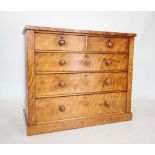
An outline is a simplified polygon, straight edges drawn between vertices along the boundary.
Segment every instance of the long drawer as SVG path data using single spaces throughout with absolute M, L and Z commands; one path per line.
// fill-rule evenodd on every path
M 126 91 L 127 89 L 127 74 L 125 73 L 83 73 L 69 74 L 65 73 L 67 74 L 56 74 L 40 75 L 36 75 L 36 85 L 35 89 L 36 96 L 37 98 L 46 96 L 65 95 L 77 93 L 97 92 L 104 91 Z
M 35 60 L 36 72 L 40 72 L 65 71 L 126 71 L 128 66 L 128 55 L 126 54 L 85 54 L 77 53 L 79 54 L 71 53 L 36 53 L 35 56 Z
M 86 48 L 86 40 L 85 36 L 81 35 L 75 35 L 63 34 L 59 33 L 61 34 L 55 34 L 39 33 L 35 33 L 35 49 L 38 50 L 59 50 L 76 51 L 84 51 Z
M 52 98 L 38 99 L 34 102 L 36 102 L 36 124 L 41 123 L 66 119 L 80 117 L 84 117 L 88 116 L 110 114 L 117 113 L 121 113 L 125 112 L 126 106 L 126 93 L 109 93 L 107 94 L 85 95 L 81 96 L 74 96 L 62 97 Z

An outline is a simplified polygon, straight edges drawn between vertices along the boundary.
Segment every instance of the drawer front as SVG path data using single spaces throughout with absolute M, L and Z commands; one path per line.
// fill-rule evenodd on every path
M 111 93 L 107 94 L 103 94 L 89 95 L 77 96 L 59 97 L 55 98 L 37 99 L 36 102 L 36 124 L 40 123 L 52 121 L 61 120 L 71 118 L 81 117 L 97 115 L 104 114 L 121 113 L 125 112 L 126 106 L 126 93 Z
M 52 34 L 46 34 L 40 33 L 36 33 L 35 36 L 35 49 L 42 50 L 60 50 L 77 51 L 84 51 L 86 46 L 85 36 L 71 35 Z
M 93 92 L 108 91 L 117 91 L 119 90 L 126 91 L 127 87 L 127 74 L 125 73 L 85 73 L 79 74 L 75 73 L 77 74 L 58 74 L 40 75 L 36 75 L 36 97 L 52 96 L 59 95 L 65 95 L 77 93 Z
M 42 72 L 61 71 L 110 71 L 114 70 L 119 71 L 126 71 L 128 66 L 128 55 L 126 54 L 85 54 L 65 53 L 39 53 L 35 55 L 35 60 L 36 72 Z
M 107 52 L 105 51 L 110 52 L 128 52 L 128 38 L 112 38 L 96 37 L 88 37 L 88 51 L 102 51 Z

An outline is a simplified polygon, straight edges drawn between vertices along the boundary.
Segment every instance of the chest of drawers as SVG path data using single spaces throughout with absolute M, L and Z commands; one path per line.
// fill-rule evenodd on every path
M 132 76 L 133 60 L 134 40 L 135 34 L 131 33 L 104 32 L 66 29 L 32 26 L 26 26 L 24 30 L 26 53 L 26 77 L 27 99 L 24 111 L 27 128 L 27 135 L 31 135 L 57 131 L 103 124 L 130 120 L 132 119 L 131 106 Z

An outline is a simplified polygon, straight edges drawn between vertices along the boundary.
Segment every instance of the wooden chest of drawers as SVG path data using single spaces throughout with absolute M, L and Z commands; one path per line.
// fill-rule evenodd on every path
M 24 111 L 27 127 L 27 135 L 31 135 L 62 130 L 70 129 L 115 122 L 132 120 L 131 105 L 132 75 L 134 39 L 135 34 L 131 33 L 103 32 L 65 29 L 31 26 L 26 26 L 24 30 L 26 43 L 27 73 L 27 100 Z

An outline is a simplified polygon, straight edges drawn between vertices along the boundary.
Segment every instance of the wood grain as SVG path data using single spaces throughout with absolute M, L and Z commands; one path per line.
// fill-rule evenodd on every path
M 64 120 L 59 122 L 44 124 L 32 126 L 28 126 L 27 131 L 27 135 L 32 135 L 45 133 L 59 131 L 71 129 L 86 127 L 91 126 L 104 124 L 118 122 L 123 121 L 127 121 L 132 119 L 132 113 L 122 113 L 120 114 L 113 114 L 103 115 L 88 117 L 81 118 L 75 119 L 76 118 L 72 119 Z
M 27 135 L 31 135 L 49 132 L 59 131 L 69 129 L 94 125 L 123 121 L 132 119 L 131 106 L 132 79 L 133 65 L 134 36 L 135 38 L 136 34 L 132 33 L 106 32 L 101 31 L 79 30 L 52 28 L 46 27 L 26 26 L 24 31 L 26 43 L 27 81 L 27 103 L 24 110 L 27 128 Z
M 40 75 L 36 75 L 36 97 L 52 96 L 60 94 L 60 95 L 63 94 L 80 93 L 91 92 L 110 91 L 119 90 L 125 91 L 127 88 L 127 74 L 125 73 L 82 73 L 78 74 L 58 74 Z M 60 82 L 64 83 L 64 86 L 62 87 L 58 84 L 62 83 Z M 108 84 L 105 82 L 109 81 L 110 83 Z
M 126 93 L 110 93 L 108 94 L 99 94 L 93 95 L 73 96 L 61 97 L 55 98 L 37 99 L 36 102 L 36 124 L 40 123 L 54 121 L 66 119 L 70 118 L 83 117 L 88 116 L 105 114 L 116 113 L 120 113 L 125 112 L 126 108 Z M 60 107 L 64 107 L 64 111 L 61 111 Z
M 128 76 L 127 91 L 127 107 L 126 111 L 129 112 L 131 112 L 131 104 L 132 90 L 132 82 L 133 68 L 133 62 L 134 48 L 134 37 L 131 37 L 129 41 L 130 42 L 129 51 L 129 56 L 128 71 Z
M 85 50 L 86 38 L 85 36 L 70 35 L 60 34 L 47 34 L 39 33 L 35 33 L 35 49 L 46 50 L 60 50 L 77 51 L 83 51 Z M 65 44 L 64 45 L 60 45 L 59 42 L 62 36 L 65 42 Z
M 34 98 L 35 92 L 34 93 L 35 89 L 35 79 L 34 62 L 34 32 L 31 30 L 30 30 L 26 32 L 26 44 L 27 60 L 27 81 L 28 79 L 27 88 L 27 99 L 28 105 L 26 109 L 27 119 L 28 117 L 28 125 L 35 125 L 35 102 Z
M 101 37 L 95 37 L 89 36 L 88 39 L 88 51 L 106 51 L 115 52 L 113 53 L 118 52 L 128 52 L 128 38 L 111 38 L 107 37 L 109 38 Z M 110 42 L 112 43 L 112 47 L 108 47 L 107 44 L 107 43 L 110 38 Z
M 93 54 L 65 53 L 59 53 L 53 52 L 55 53 L 36 53 L 35 55 L 35 59 L 36 73 L 50 72 L 54 71 L 55 72 L 67 71 L 65 72 L 72 71 L 97 71 L 95 72 L 102 71 L 127 71 L 128 67 L 128 55 L 126 54 Z M 66 63 L 62 64 L 61 65 L 61 61 L 63 61 Z M 107 64 L 108 61 L 112 62 L 109 64 Z

